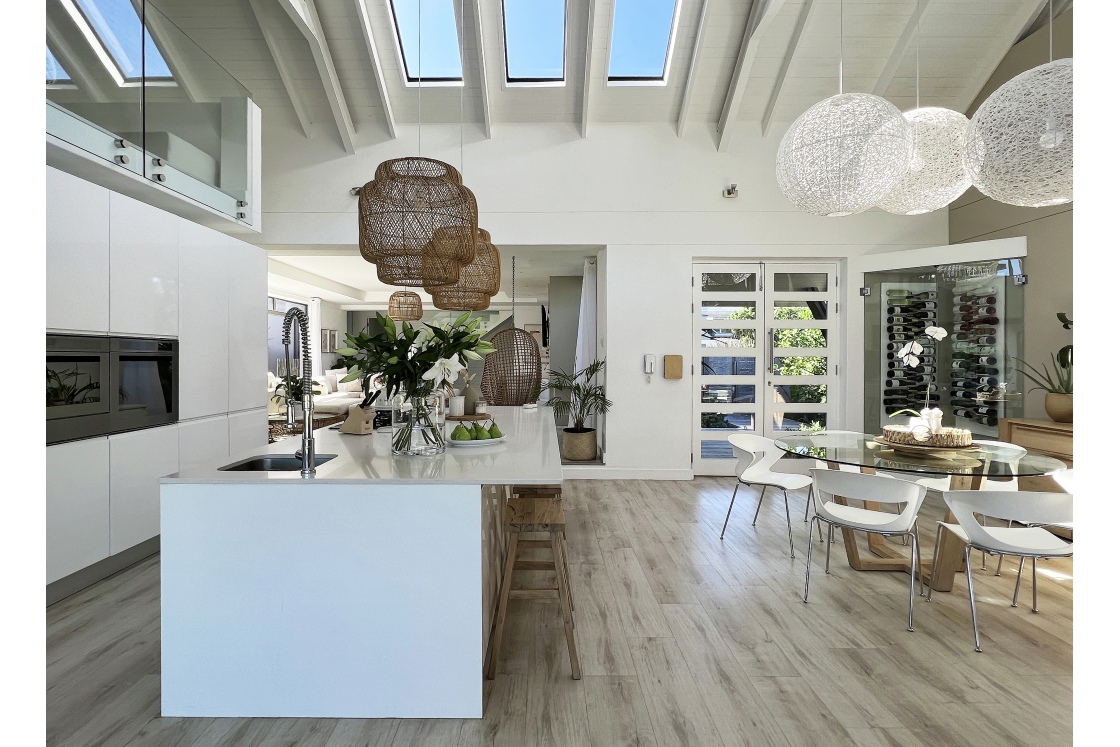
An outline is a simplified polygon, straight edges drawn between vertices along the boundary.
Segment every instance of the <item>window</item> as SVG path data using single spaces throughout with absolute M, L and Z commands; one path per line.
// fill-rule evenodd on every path
M 433 84 L 438 85 L 461 85 L 463 77 L 458 33 L 453 0 L 388 0 L 393 17 L 407 85 Z
M 505 45 L 506 81 L 515 84 L 531 84 L 562 85 L 565 77 L 565 0 L 503 0 L 503 16 Z
M 131 0 L 63 0 L 63 4 L 77 23 L 103 63 L 120 85 L 147 80 L 170 80 L 174 77 L 148 31 L 142 28 L 141 21 Z
M 46 84 L 67 83 L 71 81 L 70 75 L 65 70 L 50 51 L 49 47 L 46 48 Z
M 667 81 L 675 31 L 679 14 L 679 0 L 615 0 L 608 77 L 608 84 L 635 85 L 664 85 Z

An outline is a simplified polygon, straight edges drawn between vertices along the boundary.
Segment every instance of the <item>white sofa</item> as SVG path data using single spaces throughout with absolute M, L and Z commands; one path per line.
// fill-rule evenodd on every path
M 313 396 L 315 412 L 326 414 L 346 414 L 351 406 L 362 399 L 362 391 L 339 391 L 338 379 L 345 374 L 345 369 L 336 371 L 328 371 L 324 376 L 314 377 L 315 389 L 321 393 Z M 268 381 L 269 414 L 286 412 L 286 405 L 273 399 L 277 387 L 282 384 L 282 379 L 269 372 Z

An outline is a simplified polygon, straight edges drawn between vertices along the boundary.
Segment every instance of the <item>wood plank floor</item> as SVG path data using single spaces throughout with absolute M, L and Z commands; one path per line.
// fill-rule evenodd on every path
M 486 684 L 483 720 L 160 719 L 159 557 L 154 557 L 47 609 L 47 745 L 62 747 L 277 747 L 402 747 L 507 745 L 704 747 L 899 746 L 1069 745 L 1072 741 L 1072 561 L 1039 562 L 1039 614 L 1030 613 L 1029 563 L 1018 608 L 1009 608 L 1018 562 L 1009 558 L 998 578 L 994 558 L 976 576 L 983 654 L 973 653 L 966 585 L 962 574 L 952 594 L 936 594 L 932 604 L 918 599 L 913 634 L 906 631 L 907 579 L 900 573 L 856 572 L 847 567 L 838 536 L 828 577 L 823 573 L 824 545 L 815 544 L 809 605 L 801 603 L 808 526 L 801 521 L 805 494 L 790 495 L 797 559 L 790 560 L 781 497 L 767 497 L 755 528 L 750 523 L 758 492 L 741 488 L 724 542 L 718 537 L 733 483 L 730 478 L 699 478 L 691 482 L 573 481 L 565 484 L 569 553 L 583 680 L 572 680 L 556 601 L 514 601 L 511 606 L 498 677 Z M 921 513 L 925 558 L 932 556 L 931 530 L 944 509 L 932 496 Z

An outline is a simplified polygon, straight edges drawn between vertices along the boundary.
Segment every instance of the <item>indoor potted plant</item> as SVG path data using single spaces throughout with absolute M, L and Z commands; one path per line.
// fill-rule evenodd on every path
M 347 345 L 335 351 L 346 361 L 348 372 L 341 382 L 363 379 L 363 390 L 368 391 L 370 380 L 378 379 L 384 384 L 386 399 L 394 399 L 392 446 L 393 454 L 430 455 L 442 453 L 445 449 L 442 389 L 449 388 L 470 359 L 478 360 L 495 349 L 476 331 L 482 320 L 469 321 L 471 315 L 469 311 L 450 324 L 424 324 L 415 328 L 407 322 L 399 324 L 379 313 L 370 325 L 373 334 L 346 335 Z
M 1054 422 L 1067 423 L 1073 422 L 1073 345 L 1064 345 L 1056 354 L 1051 353 L 1052 372 L 1049 365 L 1044 363 L 1041 371 L 1020 359 L 1016 359 L 1022 366 L 1017 370 L 1037 385 L 1031 389 L 1043 389 L 1046 393 L 1044 405 L 1047 414 Z M 1072 320 L 1064 313 L 1058 313 L 1057 317 L 1067 331 L 1072 328 Z
M 272 399 L 277 402 L 284 408 L 291 407 L 296 417 L 302 417 L 303 378 L 297 376 L 289 375 L 282 378 L 282 383 L 277 386 Z M 311 392 L 313 396 L 323 394 L 313 383 Z M 285 408 L 280 412 L 286 412 Z
M 593 415 L 604 415 L 613 404 L 605 397 L 605 386 L 594 382 L 605 364 L 602 360 L 595 360 L 584 369 L 571 374 L 554 370 L 549 372 L 549 381 L 543 386 L 551 388 L 552 396 L 548 403 L 561 419 L 571 417 L 571 426 L 563 429 L 561 441 L 561 457 L 570 461 L 590 461 L 597 457 L 596 429 L 586 427 L 587 420 Z M 570 399 L 562 398 L 567 393 Z

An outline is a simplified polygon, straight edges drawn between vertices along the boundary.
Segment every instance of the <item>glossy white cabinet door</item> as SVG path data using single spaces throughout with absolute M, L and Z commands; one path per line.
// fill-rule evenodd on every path
M 157 535 L 159 531 L 159 478 L 177 472 L 179 459 L 178 425 L 171 425 L 109 436 L 111 553 L 115 554 Z
M 110 217 L 110 195 L 109 190 L 48 166 L 46 170 L 46 309 L 48 329 L 83 331 L 103 333 L 109 331 Z
M 51 583 L 109 556 L 110 552 L 110 503 L 109 446 L 107 438 L 94 438 L 70 443 L 53 445 L 46 448 L 46 521 L 47 583 Z
M 179 402 L 179 418 L 183 420 L 227 412 L 229 364 L 228 262 L 229 238 L 214 230 L 179 218 L 179 312 L 178 323 L 180 379 Z
M 267 372 L 269 368 L 267 348 L 267 258 L 264 250 L 229 237 L 229 407 L 230 412 L 267 406 Z
M 179 470 L 183 470 L 229 456 L 229 428 L 226 415 L 217 416 L 179 423 Z
M 109 291 L 110 331 L 114 333 L 173 337 L 178 334 L 178 239 L 180 218 L 172 214 L 112 191 L 110 195 L 110 286 Z
M 268 415 L 266 407 L 261 409 L 229 414 L 228 418 L 229 432 L 229 455 L 233 458 L 238 458 L 244 453 L 262 449 L 268 444 Z

